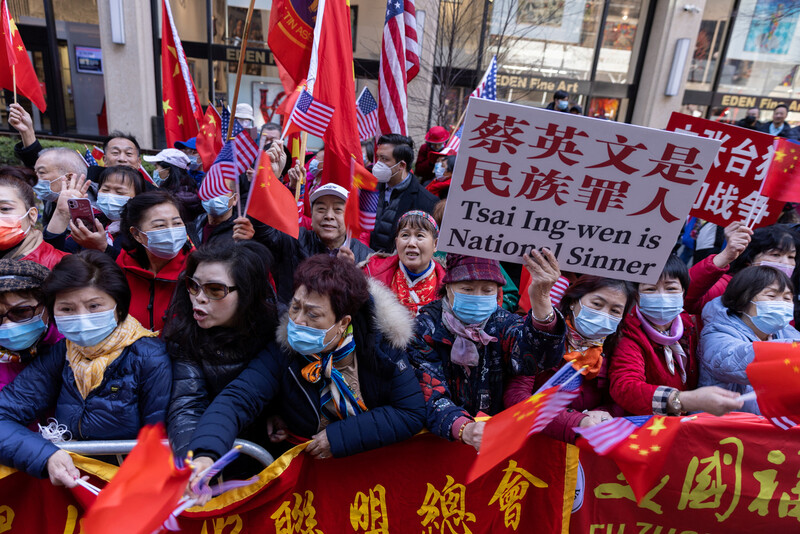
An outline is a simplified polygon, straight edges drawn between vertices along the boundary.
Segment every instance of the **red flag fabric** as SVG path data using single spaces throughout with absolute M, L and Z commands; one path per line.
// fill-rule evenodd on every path
M 9 13 L 6 0 L 2 0 L 0 7 L 0 18 L 2 18 L 2 27 L 5 59 L 0 62 L 0 87 L 12 91 L 16 81 L 16 92 L 27 98 L 43 113 L 47 108 L 41 85 L 23 43 L 15 22 Z
M 309 66 L 314 35 L 314 29 L 318 0 L 273 0 L 271 9 L 267 42 L 277 61 L 281 63 L 291 78 L 297 83 L 306 76 Z
M 775 138 L 774 155 L 763 184 L 761 194 L 766 197 L 785 202 L 800 202 L 800 160 L 800 145 L 783 138 Z
M 785 421 L 800 421 L 800 390 L 797 386 L 800 381 L 800 345 L 796 342 L 788 343 L 766 342 L 754 342 L 754 359 L 747 367 L 746 371 L 748 378 L 756 393 L 759 409 L 763 415 L 782 428 L 796 426 Z
M 221 124 L 221 118 L 214 105 L 209 105 L 204 115 L 196 141 L 197 150 L 202 160 L 204 172 L 208 172 L 223 147 Z
M 362 192 L 370 192 L 377 196 L 377 179 L 356 158 L 351 158 L 351 162 L 352 170 L 348 170 L 348 175 L 352 175 L 352 182 L 345 209 L 345 225 L 352 236 L 363 241 L 369 242 L 368 232 L 371 231 L 365 216 L 361 200 Z M 374 227 L 374 221 L 375 215 L 372 211 L 372 227 Z M 328 161 L 328 153 L 326 147 L 326 166 Z
M 191 474 L 190 468 L 176 469 L 170 447 L 163 442 L 167 439 L 163 424 L 142 427 L 138 437 L 138 442 L 109 484 L 99 494 L 83 521 L 83 533 L 96 534 L 121 531 L 122 524 L 126 533 L 150 534 L 158 529 L 175 508 L 185 489 Z
M 260 157 L 256 175 L 252 185 L 245 210 L 246 214 L 261 222 L 295 238 L 299 237 L 299 227 L 296 204 L 293 196 L 287 187 L 276 178 L 273 172 L 268 154 L 264 151 Z
M 203 114 L 178 33 L 173 21 L 169 0 L 163 0 L 162 19 L 161 53 L 162 75 L 162 104 L 167 144 L 171 147 L 178 141 L 185 141 L 198 135 L 198 123 L 203 120 Z

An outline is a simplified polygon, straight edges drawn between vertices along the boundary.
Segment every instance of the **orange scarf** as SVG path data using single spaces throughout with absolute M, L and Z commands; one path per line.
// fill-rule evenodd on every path
M 571 362 L 574 368 L 579 371 L 584 368 L 587 368 L 583 376 L 587 379 L 592 379 L 596 378 L 601 369 L 603 361 L 603 340 L 593 341 L 584 339 L 576 330 L 573 325 L 571 318 L 566 318 L 567 330 L 567 345 L 569 352 L 565 353 L 563 357 L 566 361 Z

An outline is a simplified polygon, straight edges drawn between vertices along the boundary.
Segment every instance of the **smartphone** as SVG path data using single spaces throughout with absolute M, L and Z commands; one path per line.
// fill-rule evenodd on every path
M 68 199 L 68 207 L 71 221 L 77 226 L 77 221 L 83 221 L 84 226 L 89 230 L 94 231 L 95 225 L 93 211 L 89 199 L 86 198 Z

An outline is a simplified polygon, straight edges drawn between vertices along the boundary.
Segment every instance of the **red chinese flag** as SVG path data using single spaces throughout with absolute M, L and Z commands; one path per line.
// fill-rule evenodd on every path
M 82 521 L 83 533 L 96 534 L 121 531 L 121 524 L 126 533 L 150 534 L 158 530 L 174 509 L 183 494 L 191 474 L 190 468 L 176 469 L 169 445 L 165 444 L 166 436 L 163 424 L 141 428 L 138 438 L 138 442 L 109 484 L 102 490 Z
M 2 21 L 3 44 L 4 52 L 3 57 L 0 61 L 0 87 L 14 92 L 16 81 L 16 92 L 27 98 L 43 113 L 46 109 L 46 104 L 40 83 L 33 66 L 28 56 L 15 22 L 10 16 L 6 0 L 2 0 L 0 7 L 0 17 Z
M 218 155 L 222 149 L 223 145 L 221 126 L 221 118 L 214 105 L 209 105 L 206 110 L 205 114 L 201 123 L 200 130 L 197 136 L 196 143 L 197 150 L 202 160 L 204 172 L 208 172 Z
M 296 84 L 306 77 L 310 62 L 318 0 L 273 0 L 271 9 L 267 42 L 276 59 L 284 66 L 286 71 Z
M 259 160 L 259 164 L 256 175 L 251 187 L 246 209 L 246 214 L 261 222 L 295 238 L 299 237 L 299 227 L 296 203 L 292 194 L 287 187 L 276 178 L 273 172 L 268 154 L 263 151 Z
M 800 364 L 800 345 L 796 342 L 789 343 L 771 342 L 754 342 L 754 359 L 747 367 L 746 371 L 748 378 L 756 393 L 759 408 L 763 416 L 771 418 L 789 417 L 795 420 L 800 417 Z
M 369 241 L 368 236 L 361 235 L 365 232 L 362 222 L 362 212 L 360 200 L 360 190 L 373 191 L 377 191 L 377 180 L 374 175 L 367 170 L 361 163 L 354 158 L 351 158 L 348 172 L 348 176 L 352 176 L 350 191 L 346 205 L 345 212 L 345 225 L 352 236 L 358 239 Z M 326 157 L 325 161 L 327 166 L 328 159 L 326 146 Z
M 763 184 L 761 194 L 766 197 L 784 202 L 800 202 L 800 145 L 783 138 L 776 138 L 774 148 L 774 156 Z
M 172 147 L 176 141 L 185 141 L 196 136 L 198 132 L 198 123 L 202 121 L 203 114 L 178 33 L 173 21 L 169 1 L 163 0 L 162 17 L 161 55 L 162 73 L 162 104 L 166 137 L 168 146 Z

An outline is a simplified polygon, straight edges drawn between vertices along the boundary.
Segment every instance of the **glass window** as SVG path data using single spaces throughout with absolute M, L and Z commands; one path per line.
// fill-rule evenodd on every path
M 611 0 L 608 7 L 608 11 L 595 79 L 615 83 L 632 83 L 636 62 L 643 37 L 643 33 L 640 29 L 640 23 L 643 27 L 646 10 L 642 8 L 642 0 Z

